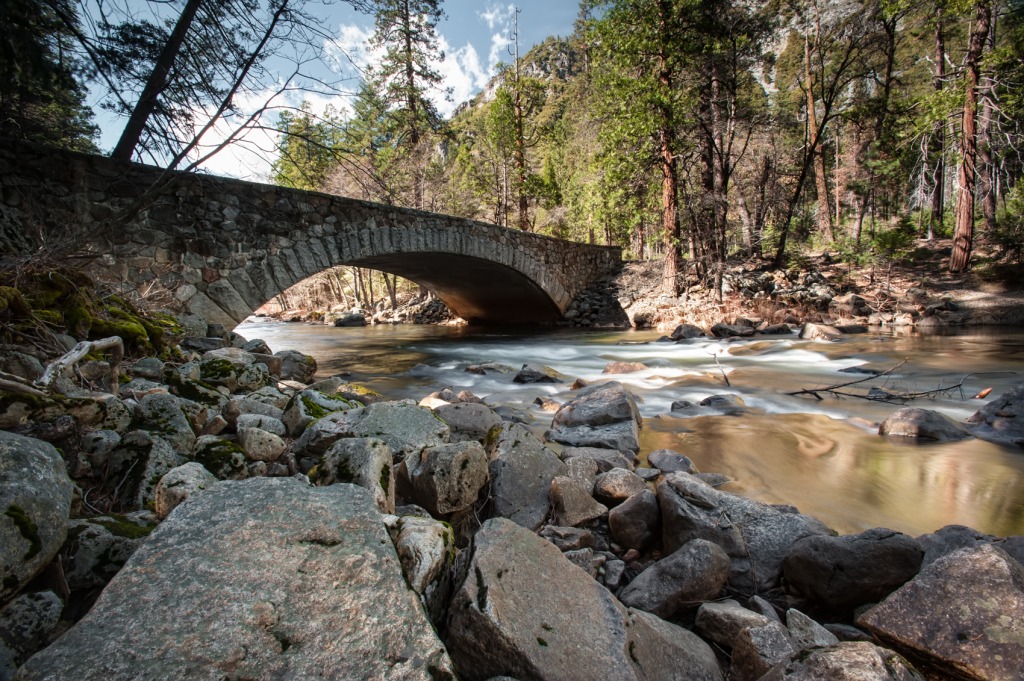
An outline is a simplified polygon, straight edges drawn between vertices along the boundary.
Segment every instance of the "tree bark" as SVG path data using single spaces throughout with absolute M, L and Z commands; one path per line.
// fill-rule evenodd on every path
M 996 166 L 992 148 L 992 130 L 995 114 L 992 97 L 994 93 L 994 83 L 991 73 L 987 71 L 981 78 L 980 94 L 981 98 L 981 112 L 978 128 L 979 141 L 978 150 L 979 192 L 982 201 L 983 231 L 987 234 L 994 234 L 996 229 L 997 197 L 995 176 Z M 986 42 L 986 49 L 990 52 L 995 48 L 995 20 L 992 19 Z
M 678 183 L 671 110 L 667 100 L 672 90 L 672 81 L 667 60 L 668 40 L 667 20 L 670 12 L 670 0 L 659 0 L 658 4 L 660 20 L 661 42 L 659 49 L 659 74 L 658 78 L 664 97 L 660 112 L 659 147 L 660 164 L 662 175 L 662 231 L 665 250 L 663 264 L 663 289 L 666 294 L 674 297 L 678 295 L 679 240 L 680 230 L 677 195 Z
M 980 60 L 989 30 L 991 17 L 991 0 L 980 0 L 975 7 L 975 21 L 965 61 L 965 99 L 962 123 L 962 151 L 958 177 L 960 189 L 956 215 L 956 227 L 952 252 L 949 263 L 949 270 L 955 273 L 964 271 L 969 268 L 973 241 L 976 170 L 975 166 L 977 147 L 976 123 Z
M 809 143 L 813 157 L 818 206 L 818 222 L 819 230 L 826 241 L 831 243 L 834 239 L 832 228 L 831 212 L 828 194 L 827 173 L 824 153 L 821 148 L 820 139 L 821 130 L 819 129 L 815 107 L 811 69 L 811 50 L 809 37 L 805 35 L 805 82 L 807 105 L 808 127 L 809 133 L 813 136 Z
M 929 221 L 927 237 L 930 242 L 934 237 L 934 227 L 937 223 L 941 229 L 944 220 L 945 200 L 945 129 L 944 122 L 940 121 L 936 126 L 929 149 L 929 153 L 933 159 L 933 189 L 931 199 L 931 220 Z M 942 15 L 942 8 L 941 4 L 936 7 L 935 60 L 934 88 L 937 92 L 943 90 L 945 75 L 945 54 Z
M 158 98 L 167 85 L 167 79 L 183 43 L 188 30 L 194 19 L 202 0 L 188 0 L 169 38 L 157 60 L 140 97 L 111 155 L 112 158 L 130 161 L 139 142 L 148 120 L 156 107 Z

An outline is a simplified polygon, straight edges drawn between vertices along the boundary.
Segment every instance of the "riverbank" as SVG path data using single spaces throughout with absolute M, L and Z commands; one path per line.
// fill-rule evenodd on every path
M 171 362 L 152 356 L 121 363 L 117 343 L 92 347 L 47 374 L 23 367 L 22 385 L 49 386 L 43 395 L 5 394 L 2 419 L 4 478 L 3 631 L 7 669 L 25 662 L 15 678 L 128 678 L 149 660 L 160 659 L 163 677 L 200 669 L 262 678 L 275 671 L 295 677 L 314 669 L 339 677 L 486 678 L 496 675 L 572 679 L 584 665 L 588 678 L 810 678 L 813 669 L 889 670 L 876 678 L 919 678 L 908 659 L 927 675 L 1007 678 L 1024 663 L 1013 633 L 1024 606 L 1020 585 L 1022 538 L 1000 539 L 955 526 L 916 538 L 883 529 L 836 537 L 825 524 L 790 507 L 759 503 L 720 489 L 725 480 L 717 471 L 699 471 L 689 457 L 667 449 L 638 455 L 644 422 L 632 393 L 615 380 L 580 388 L 554 411 L 543 439 L 467 392 L 438 391 L 420 401 L 393 401 L 339 378 L 316 381 L 316 359 L 208 327 L 203 335 L 167 339 L 182 354 Z M 931 628 L 950 612 L 971 612 L 954 623 L 968 642 L 951 646 Z M 979 429 L 1020 410 L 1021 400 L 1012 395 L 977 420 Z M 546 380 L 550 372 L 534 367 L 521 380 Z M 199 646 L 188 642 L 195 631 L 209 631 Z

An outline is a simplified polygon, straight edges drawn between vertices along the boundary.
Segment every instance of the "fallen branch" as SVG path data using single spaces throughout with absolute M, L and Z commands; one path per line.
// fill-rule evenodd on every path
M 825 392 L 838 396 L 842 396 L 857 397 L 865 399 L 876 399 L 853 393 L 840 393 L 839 389 L 863 383 L 884 376 L 890 375 L 906 363 L 905 359 L 889 369 L 878 374 L 873 374 L 860 379 L 836 384 L 822 388 L 810 389 L 806 389 L 790 392 L 785 394 L 794 396 L 803 395 L 811 395 L 819 400 L 823 399 L 819 393 Z
M 39 397 L 45 397 L 46 393 L 32 386 L 27 380 L 15 375 L 0 371 L 0 390 Z
M 56 379 L 92 352 L 98 350 L 111 350 L 110 372 L 110 389 L 116 391 L 118 385 L 119 367 L 124 354 L 124 348 L 122 338 L 114 336 L 93 341 L 81 341 L 63 356 L 48 365 L 42 376 L 34 383 L 45 389 L 50 389 Z
M 841 389 L 859 384 L 892 374 L 895 370 L 904 365 L 907 360 L 903 360 L 898 364 L 883 372 L 852 381 L 836 384 L 822 388 L 806 389 L 785 393 L 789 395 L 812 395 L 819 400 L 823 399 L 820 393 L 827 393 L 840 398 L 847 397 L 891 404 L 902 404 L 909 401 L 921 398 L 935 398 L 941 396 L 951 397 L 954 391 L 959 391 L 961 399 L 967 399 L 964 390 L 964 383 L 971 377 L 981 375 L 989 375 L 993 372 L 983 372 L 966 374 L 956 383 L 951 385 L 923 391 L 908 391 L 889 388 L 872 387 L 865 393 L 847 392 Z M 1000 374 L 1013 372 L 994 372 Z

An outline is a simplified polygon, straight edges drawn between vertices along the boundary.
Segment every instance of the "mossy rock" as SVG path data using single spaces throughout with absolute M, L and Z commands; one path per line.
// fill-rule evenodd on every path
M 32 311 L 31 307 L 22 294 L 21 291 L 15 288 L 6 286 L 0 286 L 0 313 L 4 313 L 12 319 L 17 320 L 27 319 L 32 316 Z
M 242 479 L 247 477 L 247 470 L 245 452 L 239 444 L 216 436 L 202 436 L 197 440 L 193 451 L 192 458 L 220 480 L 233 479 Z

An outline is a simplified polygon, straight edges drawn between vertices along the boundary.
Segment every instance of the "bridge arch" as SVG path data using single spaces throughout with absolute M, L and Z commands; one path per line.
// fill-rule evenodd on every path
M 317 193 L 200 174 L 164 172 L 157 168 L 18 143 L 0 146 L 0 182 L 4 183 L 0 216 L 10 229 L 31 218 L 24 206 L 44 206 L 64 224 L 76 224 L 84 249 L 96 255 L 114 276 L 141 289 L 162 289 L 174 306 L 232 327 L 290 286 L 337 264 L 367 267 L 399 275 L 425 285 L 460 316 L 472 322 L 546 322 L 558 319 L 575 297 L 595 279 L 615 269 L 621 260 L 620 249 L 570 242 L 472 220 Z M 146 200 L 131 220 L 110 229 L 109 219 L 136 206 L 142 197 Z M 169 178 L 173 180 L 157 192 L 152 189 Z

